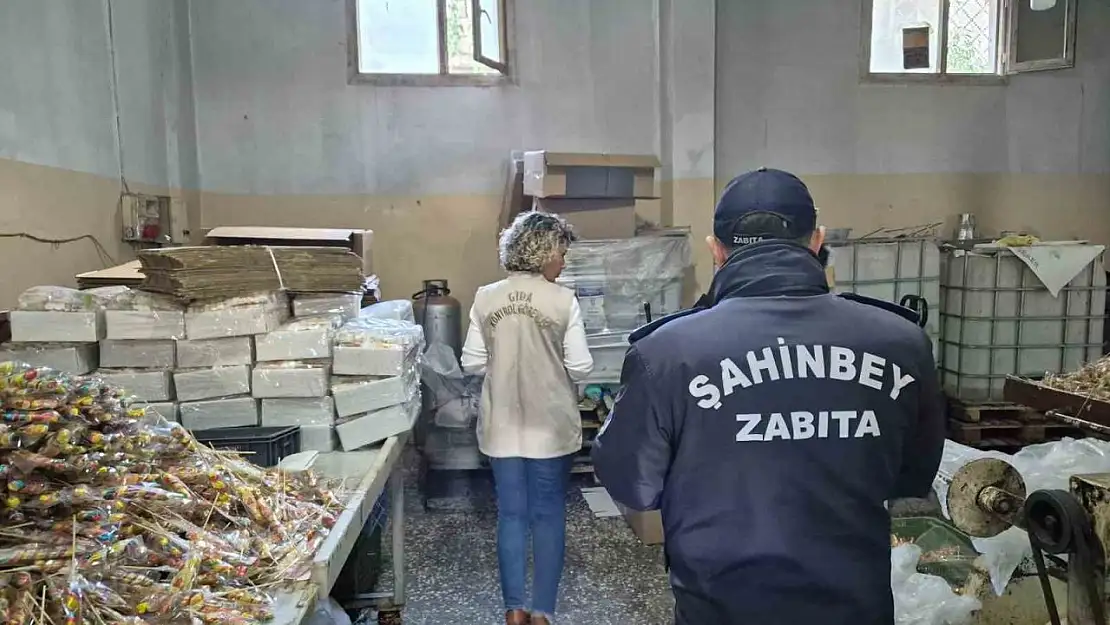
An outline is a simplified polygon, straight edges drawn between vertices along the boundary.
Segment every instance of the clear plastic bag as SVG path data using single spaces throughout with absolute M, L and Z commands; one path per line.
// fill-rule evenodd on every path
M 380 302 L 362 309 L 358 316 L 365 317 L 383 319 L 389 319 L 411 323 L 415 323 L 415 317 L 412 302 L 408 300 L 389 300 L 391 301 Z
M 902 545 L 891 550 L 891 585 L 895 610 L 895 624 L 900 625 L 969 625 L 972 621 L 973 613 L 983 607 L 977 599 L 956 594 L 943 578 L 919 573 L 917 566 L 922 553 L 920 547 L 913 545 Z
M 322 359 L 331 358 L 331 346 L 334 333 L 343 324 L 343 317 L 337 314 L 301 318 L 284 324 L 276 330 L 255 337 L 256 360 L 260 362 L 275 361 Z
M 480 412 L 480 401 L 483 376 L 467 376 L 463 372 L 452 348 L 439 342 L 430 345 L 424 354 L 421 366 L 421 378 L 429 389 L 435 424 L 440 427 L 456 429 L 472 427 Z
M 140 312 L 163 311 L 174 311 L 183 312 L 185 308 L 184 304 L 167 294 L 149 292 L 124 287 L 125 289 L 106 302 L 105 309 L 115 311 L 136 311 Z
M 89 312 L 103 310 L 106 304 L 127 287 L 106 287 L 99 289 L 92 289 L 83 291 L 67 287 L 51 286 L 36 286 L 28 289 L 19 295 L 16 309 L 24 311 L 73 312 Z
M 681 296 L 683 279 L 692 262 L 688 232 L 675 230 L 653 235 L 620 240 L 580 241 L 569 247 L 566 257 L 566 267 L 557 282 L 575 290 L 588 333 L 626 331 L 634 329 L 647 321 L 643 306 L 648 304 L 654 317 L 678 312 L 682 307 Z
M 295 294 L 293 301 L 293 313 L 295 317 L 300 318 L 332 314 L 341 315 L 345 321 L 358 315 L 362 298 L 362 293 L 318 293 L 316 294 Z

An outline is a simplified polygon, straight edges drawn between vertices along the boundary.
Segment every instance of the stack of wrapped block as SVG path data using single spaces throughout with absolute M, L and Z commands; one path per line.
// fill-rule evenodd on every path
M 198 430 L 259 425 L 259 405 L 252 393 L 253 337 L 274 331 L 289 319 L 289 304 L 286 294 L 279 292 L 267 292 L 248 296 L 236 297 L 210 302 L 190 304 L 185 314 L 185 328 L 186 340 L 178 343 L 178 361 L 173 377 L 179 403 L 180 423 L 188 429 Z
M 176 341 L 185 338 L 185 306 L 172 298 L 162 295 L 127 289 L 108 302 L 105 308 L 105 336 L 100 343 L 100 358 L 98 375 L 108 384 L 125 389 L 167 419 L 177 421 L 178 415 L 173 379 L 173 371 L 176 365 Z
M 16 309 L 10 313 L 12 342 L 0 346 L 0 361 L 13 360 L 79 374 L 88 374 L 97 369 L 99 356 L 97 344 L 104 336 L 105 328 L 104 310 L 109 301 L 123 289 L 111 287 L 81 291 L 64 287 L 40 286 L 30 288 L 19 296 Z
M 333 345 L 332 377 L 330 385 L 336 412 L 335 432 L 342 450 L 356 449 L 413 429 L 420 411 L 421 402 L 418 366 L 424 346 L 423 329 L 411 321 L 411 307 L 406 319 L 394 314 L 397 309 L 396 302 L 385 302 L 370 307 L 359 317 L 344 324 L 336 333 Z
M 283 291 L 185 303 L 170 296 L 123 287 L 84 291 L 55 287 L 37 287 L 26 292 L 11 317 L 13 342 L 0 347 L 0 361 L 15 360 L 80 374 L 95 372 L 111 385 L 120 387 L 165 417 L 191 430 L 255 426 L 300 426 L 302 450 L 333 451 L 358 449 L 413 429 L 421 407 L 419 362 L 425 346 L 422 328 L 414 323 L 409 301 L 385 302 L 360 310 L 361 293 L 292 294 L 292 302 Z

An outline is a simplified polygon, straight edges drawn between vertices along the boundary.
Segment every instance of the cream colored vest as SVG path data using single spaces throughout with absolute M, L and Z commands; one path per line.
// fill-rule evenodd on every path
M 569 321 L 574 294 L 569 289 L 549 282 L 539 275 L 513 274 L 508 279 L 480 288 L 476 295 L 474 305 L 489 356 L 482 394 L 482 412 L 477 431 L 481 451 L 491 457 L 551 458 L 574 453 L 582 447 L 582 437 L 577 391 L 564 366 L 564 337 Z

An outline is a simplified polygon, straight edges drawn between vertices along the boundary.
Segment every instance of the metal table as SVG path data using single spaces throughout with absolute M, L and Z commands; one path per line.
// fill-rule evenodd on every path
M 388 439 L 375 448 L 350 452 L 321 453 L 312 468 L 323 477 L 341 480 L 343 490 L 349 497 L 346 506 L 337 518 L 335 525 L 315 556 L 309 581 L 292 585 L 277 594 L 273 625 L 299 625 L 314 613 L 317 598 L 328 597 L 363 528 L 371 518 L 376 504 L 388 485 L 389 513 L 392 524 L 391 532 L 393 575 L 392 592 L 375 593 L 358 597 L 378 609 L 380 622 L 400 623 L 400 612 L 405 602 L 404 542 L 404 484 L 400 457 L 410 434 L 406 433 Z M 372 521 L 385 525 L 384 515 Z

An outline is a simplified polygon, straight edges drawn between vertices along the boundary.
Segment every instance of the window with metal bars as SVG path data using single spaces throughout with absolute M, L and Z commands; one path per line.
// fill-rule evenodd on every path
M 1076 0 L 862 0 L 862 38 L 861 75 L 866 80 L 882 82 L 1002 82 L 1007 75 L 1024 72 L 1070 68 L 1074 66 L 1076 15 Z

